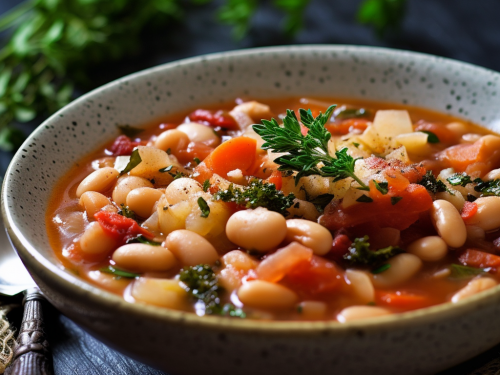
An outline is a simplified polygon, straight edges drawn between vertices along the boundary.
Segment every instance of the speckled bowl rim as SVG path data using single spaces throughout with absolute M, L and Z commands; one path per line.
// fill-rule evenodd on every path
M 4 222 L 10 238 L 21 257 L 27 259 L 33 270 L 43 270 L 44 275 L 42 279 L 46 278 L 72 292 L 75 298 L 86 299 L 107 309 L 128 313 L 137 318 L 153 318 L 185 325 L 193 325 L 200 329 L 249 332 L 253 334 L 272 335 L 291 335 L 314 336 L 320 335 L 337 336 L 349 335 L 357 331 L 382 331 L 394 329 L 401 326 L 411 326 L 435 322 L 463 314 L 493 302 L 500 292 L 500 285 L 457 303 L 446 303 L 413 311 L 357 321 L 343 324 L 336 321 L 303 322 L 299 321 L 268 321 L 210 316 L 200 317 L 193 313 L 184 312 L 148 305 L 126 302 L 122 297 L 98 288 L 87 282 L 63 270 L 61 265 L 50 262 L 26 239 L 20 229 L 15 226 L 11 211 L 5 204 L 9 188 L 10 176 L 16 162 L 22 162 L 19 150 L 9 166 L 2 186 L 1 205 Z M 299 46 L 268 47 L 209 54 L 177 61 L 144 70 L 115 80 L 84 95 L 63 108 L 41 124 L 23 144 L 26 145 L 44 131 L 45 127 L 66 111 L 81 104 L 103 90 L 117 86 L 124 80 L 139 80 L 158 70 L 177 69 L 184 66 L 236 56 L 267 54 L 286 54 L 292 52 L 316 51 L 321 52 L 348 51 L 354 53 L 372 53 L 383 54 L 396 59 L 400 56 L 412 57 L 416 61 L 430 61 L 447 64 L 453 67 L 466 67 L 481 73 L 500 75 L 496 72 L 470 64 L 426 54 L 385 48 L 344 45 L 303 45 Z

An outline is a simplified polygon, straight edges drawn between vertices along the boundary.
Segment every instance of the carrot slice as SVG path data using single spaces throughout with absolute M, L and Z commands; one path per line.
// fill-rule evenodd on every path
M 248 137 L 237 137 L 223 143 L 214 150 L 204 161 L 207 167 L 214 173 L 226 178 L 228 172 L 238 169 L 242 171 L 243 175 L 249 175 L 256 159 L 256 140 Z
M 377 305 L 382 305 L 389 306 L 405 310 L 412 310 L 427 307 L 433 305 L 434 301 L 430 297 L 426 295 L 414 293 L 403 291 L 376 291 L 376 301 Z
M 463 264 L 467 266 L 475 267 L 479 268 L 492 267 L 500 267 L 500 256 L 495 255 L 481 251 L 473 249 L 468 249 L 459 257 L 459 261 Z

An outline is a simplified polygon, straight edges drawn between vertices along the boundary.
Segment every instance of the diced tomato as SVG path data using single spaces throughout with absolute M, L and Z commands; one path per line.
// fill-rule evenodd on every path
M 464 221 L 468 221 L 467 220 L 472 218 L 477 212 L 478 211 L 478 207 L 476 203 L 472 202 L 466 201 L 461 211 L 461 216 Z
M 230 130 L 239 130 L 239 127 L 234 118 L 230 114 L 225 111 L 214 111 L 199 109 L 189 115 L 190 120 L 195 122 L 202 123 L 206 124 L 212 127 L 219 127 Z
M 303 262 L 298 265 L 288 273 L 284 281 L 293 288 L 292 289 L 308 296 L 318 296 L 337 292 L 343 283 L 343 278 L 340 271 L 334 263 L 317 256 L 313 256 L 309 262 Z
M 184 164 L 191 162 L 196 158 L 200 159 L 202 161 L 215 149 L 201 142 L 190 142 L 185 150 L 181 150 L 177 152 L 177 157 L 180 162 Z
M 346 234 L 338 233 L 334 236 L 331 251 L 328 253 L 328 257 L 336 261 L 340 261 L 343 259 L 344 255 L 348 253 L 348 250 L 352 243 L 352 241 Z
M 141 142 L 134 142 L 128 137 L 124 135 L 120 135 L 120 136 L 116 138 L 116 139 L 110 148 L 109 151 L 115 156 L 130 155 L 135 147 L 141 144 L 139 143 Z
M 253 169 L 256 157 L 256 140 L 248 137 L 238 137 L 229 140 L 223 143 L 214 150 L 204 161 L 205 166 L 213 173 L 217 174 L 226 179 L 228 172 L 238 169 L 242 171 L 243 175 L 251 175 L 252 169 Z M 198 171 L 198 166 L 195 170 Z
M 459 261 L 463 264 L 467 266 L 482 268 L 489 267 L 500 267 L 500 256 L 495 255 L 485 252 L 474 249 L 468 249 L 459 257 Z
M 364 131 L 367 127 L 370 121 L 366 119 L 360 118 L 354 118 L 348 119 L 330 125 L 326 125 L 325 128 L 333 135 L 344 135 L 349 133 L 355 130 L 359 130 L 360 132 Z
M 452 131 L 445 126 L 435 123 L 431 123 L 421 120 L 416 124 L 415 131 L 427 131 L 431 132 L 437 136 L 440 142 L 445 143 L 456 143 L 457 139 L 457 134 Z
M 320 223 L 330 230 L 335 230 L 352 227 L 366 223 L 371 223 L 381 228 L 388 227 L 402 230 L 407 228 L 419 219 L 419 214 L 430 209 L 432 205 L 432 198 L 423 186 L 415 184 L 408 184 L 404 190 L 396 192 L 390 190 L 384 195 L 376 189 L 373 183 L 370 183 L 370 195 L 373 200 L 371 203 L 359 203 L 344 209 L 339 203 L 334 201 L 327 205 Z M 392 198 L 398 199 L 396 203 Z
M 147 238 L 150 239 L 154 238 L 154 234 L 139 226 L 136 221 L 113 212 L 104 211 L 100 211 L 94 215 L 94 216 L 105 233 L 116 240 L 118 245 L 124 244 L 129 240 L 138 236 L 138 235 L 142 235 Z
M 258 266 L 256 270 L 259 279 L 274 282 L 278 282 L 286 275 L 293 271 L 299 264 L 305 263 L 309 264 L 313 255 L 312 250 L 296 242 L 293 242 L 285 247 L 266 257 Z
M 436 302 L 429 296 L 423 294 L 419 294 L 405 291 L 397 291 L 393 292 L 387 291 L 376 291 L 375 297 L 376 299 L 375 301 L 377 305 L 393 307 L 407 311 L 426 307 L 434 305 Z
M 283 181 L 281 172 L 277 170 L 273 170 L 273 171 L 270 177 L 265 180 L 265 182 L 274 184 L 277 190 L 280 190 L 282 186 L 282 183 Z

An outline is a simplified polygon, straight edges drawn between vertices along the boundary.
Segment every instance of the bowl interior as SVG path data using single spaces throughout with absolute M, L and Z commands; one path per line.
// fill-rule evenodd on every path
M 128 76 L 96 90 L 75 101 L 44 122 L 28 139 L 15 156 L 6 175 L 2 196 L 4 217 L 11 233 L 22 246 L 18 246 L 23 259 L 32 258 L 77 287 L 94 289 L 60 266 L 48 242 L 44 219 L 48 201 L 55 183 L 76 163 L 89 153 L 118 135 L 117 125 L 139 126 L 167 115 L 210 104 L 225 103 L 239 97 L 260 99 L 297 96 L 338 97 L 375 100 L 423 107 L 458 116 L 495 130 L 500 130 L 500 109 L 497 96 L 499 74 L 482 68 L 441 58 L 420 54 L 376 48 L 344 46 L 305 46 L 260 49 L 210 55 L 169 64 Z

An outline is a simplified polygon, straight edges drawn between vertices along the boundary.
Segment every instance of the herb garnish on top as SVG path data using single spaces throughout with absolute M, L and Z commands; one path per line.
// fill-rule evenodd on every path
M 313 117 L 311 110 L 300 109 L 300 118 L 303 125 L 308 128 L 308 133 L 303 136 L 300 124 L 293 110 L 288 110 L 281 127 L 276 120 L 262 120 L 262 124 L 253 125 L 253 128 L 265 141 L 261 149 L 270 150 L 277 153 L 287 153 L 273 161 L 279 165 L 279 171 L 294 171 L 298 172 L 295 179 L 297 185 L 301 177 L 311 175 L 319 175 L 323 177 L 334 177 L 336 181 L 351 177 L 361 185 L 360 190 L 369 190 L 368 186 L 354 174 L 354 167 L 356 159 L 347 154 L 347 148 L 335 152 L 335 158 L 328 153 L 328 145 L 331 135 L 325 127 L 332 115 L 335 105 L 331 105 L 324 114 L 320 113 L 317 117 Z

